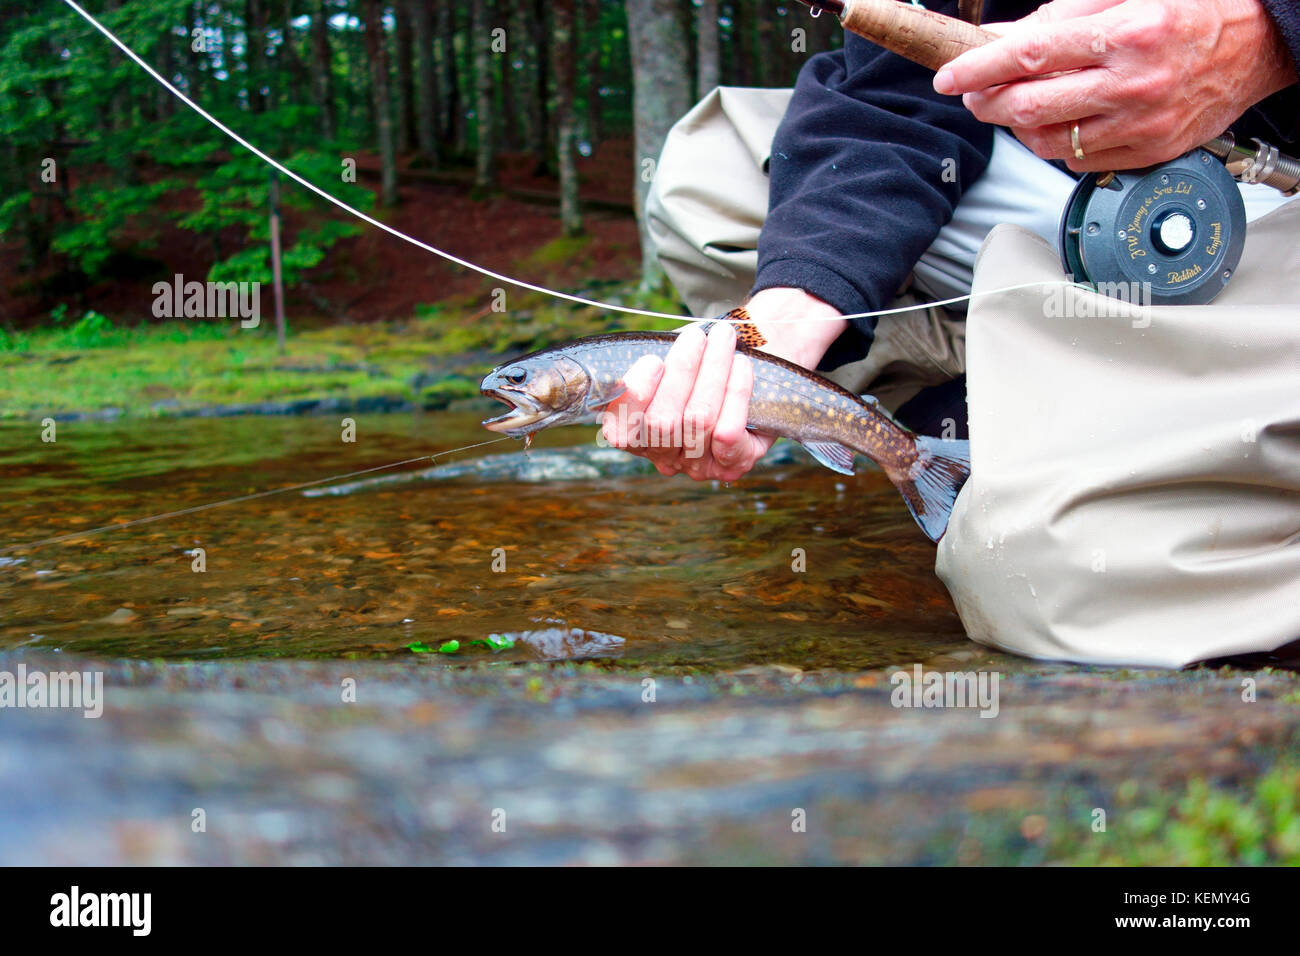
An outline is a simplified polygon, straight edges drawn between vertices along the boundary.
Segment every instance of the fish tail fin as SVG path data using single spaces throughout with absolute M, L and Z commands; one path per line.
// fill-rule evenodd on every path
M 917 523 L 932 541 L 938 541 L 946 529 L 958 494 L 970 474 L 970 459 L 969 442 L 965 440 L 946 440 L 923 436 L 916 436 L 917 457 L 905 473 L 890 475 Z

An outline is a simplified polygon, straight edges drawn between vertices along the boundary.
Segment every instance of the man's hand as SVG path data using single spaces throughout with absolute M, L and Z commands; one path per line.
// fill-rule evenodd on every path
M 681 332 L 664 362 L 652 355 L 640 359 L 622 379 L 627 391 L 603 415 L 602 432 L 607 442 L 649 459 L 664 476 L 684 472 L 696 480 L 734 481 L 745 475 L 770 448 L 775 437 L 751 432 L 746 427 L 753 382 L 752 362 L 735 352 L 735 330 L 729 323 L 717 323 L 706 337 L 696 325 Z M 755 325 L 767 341 L 763 350 L 812 369 L 847 324 L 832 307 L 798 289 L 769 289 L 756 294 L 746 306 Z
M 936 92 L 963 95 L 967 107 L 983 122 L 1007 127 L 1043 159 L 1064 159 L 1075 172 L 1139 168 L 1170 160 L 1220 134 L 1252 104 L 1298 81 L 1296 68 L 1275 24 L 1257 0 L 1054 0 L 1019 22 L 986 27 L 1005 34 L 998 40 L 957 57 L 935 76 Z M 1070 130 L 1076 122 L 1085 159 L 1075 159 Z

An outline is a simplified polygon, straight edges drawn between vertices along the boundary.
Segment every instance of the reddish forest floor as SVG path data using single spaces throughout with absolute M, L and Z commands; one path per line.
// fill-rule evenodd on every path
M 374 208 L 372 214 L 403 232 L 487 268 L 544 285 L 571 289 L 599 280 L 632 280 L 640 269 L 637 230 L 632 214 L 633 170 L 630 141 L 612 140 L 601 143 L 591 157 L 578 160 L 582 200 L 600 205 L 585 212 L 584 224 L 591 237 L 575 256 L 537 256 L 538 251 L 561 236 L 557 206 L 536 201 L 542 196 L 558 196 L 555 178 L 536 175 L 533 156 L 506 153 L 499 158 L 501 194 L 480 200 L 470 198 L 470 170 L 444 169 L 439 183 L 416 170 L 401 178 L 399 206 L 390 211 Z M 410 317 L 416 305 L 484 292 L 497 284 L 364 224 L 361 234 L 338 242 L 322 264 L 309 273 L 310 294 L 304 289 L 289 290 L 286 307 L 295 324 L 339 321 L 362 322 Z M 89 308 L 126 323 L 150 320 L 151 284 L 178 272 L 189 278 L 204 278 L 215 256 L 212 238 L 167 226 L 156 244 L 141 251 L 161 261 L 160 267 L 101 281 L 72 294 L 52 291 L 47 281 L 55 270 L 36 275 L 20 271 L 17 250 L 8 248 L 0 258 L 0 319 L 19 328 L 37 325 L 59 302 L 66 302 L 72 315 Z M 357 153 L 362 184 L 377 191 L 377 156 Z M 224 255 L 237 250 L 241 235 L 222 236 Z M 292 241 L 295 213 L 286 215 L 286 237 Z M 176 195 L 178 207 L 186 197 Z

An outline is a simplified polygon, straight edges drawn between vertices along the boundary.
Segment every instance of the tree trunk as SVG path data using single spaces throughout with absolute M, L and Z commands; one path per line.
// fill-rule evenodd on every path
M 156 68 L 161 75 L 169 81 L 173 81 L 173 45 L 171 32 L 168 30 L 161 33 L 157 49 L 157 63 Z M 156 106 L 155 111 L 158 118 L 163 119 L 173 115 L 177 102 L 171 93 L 160 85 L 155 85 Z
M 533 91 L 534 87 L 535 51 L 532 44 L 532 0 L 510 0 L 508 7 L 508 20 L 513 54 L 510 58 L 512 62 L 507 81 L 514 84 L 515 88 L 511 98 L 517 114 L 512 117 L 512 124 L 515 128 L 517 148 L 532 153 L 535 143 L 533 125 L 535 120 Z M 513 63 L 518 63 L 518 69 L 514 68 Z
M 547 13 L 549 6 L 544 0 L 533 0 L 532 40 L 536 55 L 536 67 L 534 77 L 530 149 L 538 158 L 536 173 L 545 174 L 550 171 L 550 156 L 551 126 L 549 113 L 550 49 Z
M 202 31 L 204 27 L 200 4 L 196 3 L 191 6 L 188 26 L 189 34 L 185 47 L 186 55 L 186 91 L 188 96 L 197 102 L 201 99 L 202 89 L 202 62 L 207 59 L 207 53 L 194 51 L 195 29 Z M 201 31 L 200 36 L 204 35 Z
M 332 71 L 332 52 L 329 35 L 328 13 L 326 0 L 317 0 L 315 13 L 312 18 L 312 72 L 314 97 L 320 110 L 321 137 L 328 142 L 336 139 L 338 122 L 334 98 L 334 91 Z
M 346 121 L 340 125 L 340 129 L 353 129 L 361 125 L 367 137 L 373 139 L 376 135 L 374 101 L 369 63 L 364 53 L 365 36 L 363 31 L 361 36 L 344 38 L 346 52 L 345 60 L 347 73 L 346 81 L 342 85 L 342 91 Z
M 267 66 L 266 43 L 266 20 L 262 0 L 246 0 L 245 9 L 245 26 L 247 82 L 248 99 L 252 112 L 261 113 L 267 111 L 268 99 L 265 91 L 269 81 L 269 71 Z
M 104 122 L 105 127 L 110 131 L 114 131 L 130 125 L 130 119 L 126 114 L 129 102 L 126 87 L 122 84 L 114 84 L 109 98 L 108 109 L 108 114 Z M 105 12 L 111 12 L 120 8 L 123 0 L 105 0 Z
M 439 160 L 437 137 L 440 102 L 437 85 L 437 66 L 434 47 L 433 19 L 429 4 L 423 0 L 413 0 L 413 13 L 416 51 L 418 55 L 418 80 L 419 102 L 417 116 L 417 131 L 418 149 L 428 165 L 436 166 Z
M 705 96 L 720 84 L 718 0 L 702 0 L 697 16 L 697 82 L 696 95 L 697 101 Z
M 398 200 L 394 128 L 389 89 L 389 67 L 385 34 L 382 16 L 383 10 L 379 0 L 363 0 L 362 6 L 367 54 L 369 60 L 374 111 L 382 169 L 381 202 L 386 206 L 394 206 Z
M 281 0 L 278 22 L 282 41 L 276 49 L 277 56 L 273 71 L 278 75 L 289 74 L 289 83 L 279 83 L 278 97 L 290 103 L 300 103 L 309 99 L 314 85 L 311 72 L 299 55 L 294 26 L 293 0 Z M 280 103 L 278 98 L 272 105 L 278 107 Z
M 513 17 L 517 0 L 501 0 L 497 9 L 497 25 L 506 29 L 508 38 L 505 51 L 496 56 L 500 69 L 498 74 L 498 86 L 500 90 L 500 103 L 499 146 L 502 151 L 513 152 L 519 148 L 521 124 L 518 115 L 516 73 L 514 69 L 515 56 L 523 34 L 514 31 Z
M 582 28 L 587 48 L 583 57 L 583 72 L 586 78 L 586 138 L 593 150 L 600 138 L 602 110 L 600 91 L 603 85 L 602 66 L 602 49 L 604 33 L 600 28 L 600 14 L 601 0 L 586 0 Z
M 742 86 L 754 86 L 755 63 L 754 34 L 750 20 L 750 0 L 732 0 L 731 47 L 734 74 L 736 84 Z
M 394 24 L 394 43 L 396 66 L 397 147 L 399 151 L 408 152 L 416 148 L 415 139 L 415 96 L 412 65 L 413 57 L 413 42 L 411 20 L 410 2 L 420 3 L 420 0 L 398 0 L 393 6 Z
M 635 209 L 641 232 L 642 262 L 642 288 L 654 290 L 663 286 L 664 276 L 647 231 L 644 208 L 654 168 L 669 129 L 690 107 L 690 78 L 680 65 L 687 60 L 688 39 L 682 29 L 675 0 L 626 0 L 629 42 L 633 74 L 633 102 L 635 149 Z
M 493 63 L 490 11 L 490 0 L 472 0 L 472 41 L 474 53 L 476 142 L 475 189 L 481 193 L 492 190 L 496 187 Z
M 772 86 L 773 80 L 773 64 L 780 61 L 781 51 L 776 45 L 779 41 L 774 21 L 764 9 L 768 0 L 751 0 L 751 9 L 756 48 L 755 64 L 757 85 L 764 87 Z M 785 44 L 788 50 L 789 41 L 787 36 Z
M 576 0 L 553 0 L 552 56 L 555 78 L 555 116 L 557 128 L 557 163 L 559 174 L 561 222 L 564 236 L 580 235 L 583 229 L 579 204 L 579 186 L 576 167 L 575 146 L 576 123 L 574 106 L 576 77 Z
M 442 84 L 442 101 L 444 108 L 442 135 L 444 142 L 451 143 L 455 152 L 464 151 L 464 106 L 460 90 L 454 41 L 456 28 L 455 9 L 452 5 L 452 0 L 437 0 L 436 17 Z

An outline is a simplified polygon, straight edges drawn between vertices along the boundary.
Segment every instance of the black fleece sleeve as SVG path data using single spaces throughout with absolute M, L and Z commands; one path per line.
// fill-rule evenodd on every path
M 1261 119 L 1273 136 L 1280 141 L 1276 144 L 1293 150 L 1300 145 L 1300 84 L 1296 84 L 1264 100 L 1248 111 L 1247 120 L 1253 114 Z M 1293 66 L 1300 69 L 1300 0 L 1261 0 L 1263 6 L 1277 25 L 1291 56 Z
M 773 287 L 799 287 L 847 314 L 881 309 L 902 286 L 915 264 L 950 219 L 961 196 L 985 170 L 992 152 L 993 129 L 977 121 L 956 98 L 933 92 L 931 71 L 850 34 L 844 49 L 815 56 L 801 69 L 791 104 L 772 144 L 769 212 L 758 243 L 759 263 L 754 292 Z M 856 320 L 858 332 L 870 343 L 875 320 Z M 943 12 L 955 13 L 956 3 L 946 3 Z

